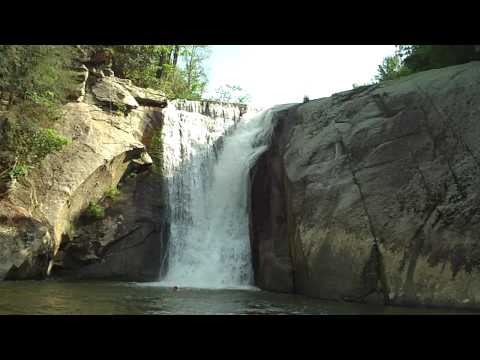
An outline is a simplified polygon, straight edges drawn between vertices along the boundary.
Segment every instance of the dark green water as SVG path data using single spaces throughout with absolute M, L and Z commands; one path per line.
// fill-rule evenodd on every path
M 461 312 L 445 309 L 422 309 L 328 302 L 295 295 L 278 294 L 255 290 L 216 290 L 182 289 L 175 291 L 170 288 L 164 288 L 147 284 L 112 282 L 71 282 L 49 281 L 24 281 L 20 282 L 0 282 L 0 314 L 168 314 L 310 314 L 325 315 L 370 314 L 453 314 Z

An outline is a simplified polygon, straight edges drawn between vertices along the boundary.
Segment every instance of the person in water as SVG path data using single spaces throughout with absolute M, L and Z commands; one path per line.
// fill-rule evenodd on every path
M 178 286 L 174 286 L 172 289 L 174 290 L 172 291 L 177 291 L 178 290 Z

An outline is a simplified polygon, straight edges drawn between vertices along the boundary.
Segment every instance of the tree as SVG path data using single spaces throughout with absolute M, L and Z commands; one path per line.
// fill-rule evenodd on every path
M 169 98 L 201 99 L 208 81 L 205 72 L 205 61 L 210 53 L 208 46 L 192 45 L 63 45 L 59 46 L 49 45 L 0 45 L 0 91 L 3 97 L 7 94 L 10 99 L 14 99 L 13 104 L 9 104 L 8 119 L 2 121 L 0 137 L 2 141 L 2 156 L 0 160 L 0 174 L 5 174 L 4 168 L 13 170 L 9 173 L 24 174 L 24 171 L 15 171 L 16 167 L 23 169 L 36 163 L 50 151 L 56 151 L 67 142 L 50 128 L 51 123 L 60 117 L 62 104 L 67 101 L 77 85 L 73 68 L 79 64 L 79 58 L 88 59 L 93 54 L 100 54 L 99 50 L 105 50 L 113 70 L 118 77 L 130 79 L 135 85 L 164 91 Z
M 401 57 L 397 54 L 385 57 L 382 64 L 378 66 L 377 74 L 374 79 L 378 82 L 388 80 L 392 80 L 409 74 L 410 72 L 409 68 L 403 65 Z
M 228 102 L 245 104 L 250 101 L 250 95 L 245 92 L 240 86 L 236 85 L 230 85 L 226 84 L 216 89 L 216 94 L 211 100 L 223 102 Z
M 374 77 L 378 81 L 391 80 L 403 76 L 422 71 L 466 63 L 470 61 L 480 60 L 480 50 L 477 45 L 397 45 L 397 49 L 395 55 L 386 57 L 381 65 L 379 65 L 378 74 Z
M 0 89 L 8 92 L 25 100 L 34 97 L 33 101 L 38 103 L 40 98 L 54 101 L 58 103 L 65 101 L 70 90 L 74 83 L 73 77 L 73 73 L 70 69 L 75 57 L 79 55 L 75 47 L 71 46 L 35 45 L 0 45 Z
M 158 88 L 160 84 L 159 70 L 162 66 L 166 50 L 163 46 L 153 45 L 116 45 L 111 47 L 113 54 L 112 69 L 118 77 L 130 79 L 136 86 L 145 87 Z
M 200 99 L 204 92 L 207 84 L 207 79 L 203 65 L 204 61 L 207 60 L 210 55 L 210 50 L 208 46 L 202 45 L 189 45 L 184 47 L 182 54 L 184 58 L 184 72 L 186 79 L 186 86 L 188 90 L 188 94 L 185 94 L 187 98 L 194 100 Z
M 112 68 L 117 76 L 130 79 L 137 86 L 154 88 L 164 91 L 169 98 L 201 99 L 208 81 L 204 69 L 204 63 L 210 52 L 208 46 L 192 45 L 114 45 L 109 47 L 113 50 L 113 61 Z
M 405 65 L 412 69 L 415 72 L 461 64 L 474 60 L 480 60 L 480 54 L 475 47 L 475 45 L 413 45 L 405 46 L 399 46 L 406 54 L 406 55 L 403 61 Z
M 33 45 L 1 45 L 0 50 L 0 90 L 8 94 L 12 101 L 1 133 L 3 156 L 0 161 L 0 173 L 5 173 L 1 168 L 10 168 L 9 175 L 13 177 L 26 174 L 25 169 L 39 161 L 49 153 L 57 150 L 69 141 L 49 127 L 52 123 L 60 118 L 61 112 L 61 105 L 66 102 L 76 83 L 72 66 L 79 53 L 77 48 L 73 46 Z
M 14 99 L 9 115 L 11 121 L 29 122 L 32 127 L 36 124 L 47 125 L 60 116 L 60 105 L 66 102 L 76 84 L 72 67 L 75 59 L 78 55 L 78 50 L 73 46 L 29 45 L 0 45 L 0 90 L 10 94 L 10 98 Z

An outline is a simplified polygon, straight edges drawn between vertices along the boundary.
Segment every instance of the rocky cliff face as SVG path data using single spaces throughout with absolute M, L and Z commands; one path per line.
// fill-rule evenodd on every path
M 478 251 L 480 228 L 480 198 L 478 190 L 480 183 L 480 131 L 478 99 L 480 94 L 480 62 L 473 63 L 419 73 L 402 79 L 359 88 L 292 107 L 276 114 L 275 134 L 270 148 L 251 171 L 251 233 L 257 282 L 262 288 L 304 294 L 321 298 L 407 305 L 480 307 L 480 255 Z
M 284 184 L 286 174 L 283 164 L 283 150 L 288 140 L 288 134 L 293 122 L 289 120 L 292 115 L 292 109 L 296 109 L 296 105 L 291 108 L 275 112 L 272 120 L 273 132 L 269 148 L 257 160 L 254 167 L 250 171 L 249 200 L 249 215 L 250 241 L 256 286 L 273 291 L 286 292 L 294 292 L 294 279 L 288 239 L 286 190 Z
M 0 279 L 39 279 L 49 276 L 73 278 L 103 278 L 139 281 L 157 279 L 166 260 L 171 209 L 169 205 L 169 178 L 174 175 L 176 167 L 188 161 L 192 154 L 187 148 L 187 144 L 219 140 L 229 126 L 237 122 L 244 110 L 240 107 L 204 102 L 177 101 L 170 104 L 162 93 L 151 89 L 144 89 L 133 86 L 130 81 L 116 78 L 109 69 L 102 69 L 89 62 L 87 66 L 79 66 L 79 88 L 72 95 L 73 102 L 65 105 L 63 119 L 58 122 L 57 130 L 72 141 L 60 151 L 49 155 L 26 177 L 11 185 L 10 190 L 0 201 Z M 103 219 L 91 219 L 85 213 L 90 203 L 97 203 L 106 208 Z M 107 198 L 108 191 L 119 186 L 120 194 L 115 199 Z M 185 133 L 196 128 L 195 140 Z

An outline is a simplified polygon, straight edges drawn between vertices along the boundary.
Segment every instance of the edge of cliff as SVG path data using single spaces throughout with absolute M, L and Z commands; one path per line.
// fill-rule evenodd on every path
M 278 121 L 271 147 L 257 163 L 251 173 L 252 193 L 251 225 L 257 283 L 262 289 L 297 293 L 324 299 L 400 305 L 476 308 L 480 307 L 480 258 L 477 249 L 480 226 L 479 208 L 480 164 L 478 105 L 480 89 L 480 61 L 423 72 L 399 79 L 335 94 L 331 97 L 313 100 L 277 114 Z M 256 193 L 262 201 L 254 199 Z

